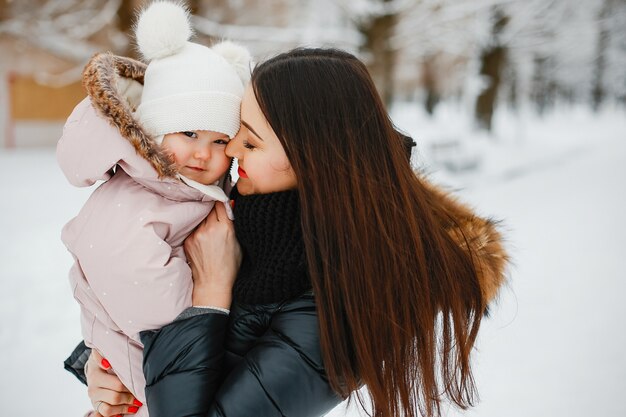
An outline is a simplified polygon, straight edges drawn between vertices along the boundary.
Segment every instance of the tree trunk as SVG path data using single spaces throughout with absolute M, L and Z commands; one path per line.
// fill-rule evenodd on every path
M 117 13 L 118 28 L 128 37 L 130 42 L 124 51 L 118 51 L 121 55 L 138 58 L 138 50 L 132 46 L 135 45 L 133 26 L 136 21 L 138 11 L 143 7 L 145 2 L 134 0 L 132 1 L 122 1 Z
M 389 40 L 398 21 L 398 16 L 394 14 L 377 17 L 368 22 L 368 24 L 360 28 L 366 39 L 363 49 L 369 56 L 367 62 L 369 71 L 379 91 L 381 97 L 386 105 L 389 106 L 393 98 L 394 89 L 393 76 L 394 78 L 395 58 L 396 54 L 389 44 Z
M 426 98 L 424 103 L 425 109 L 429 115 L 433 115 L 435 107 L 436 107 L 440 100 L 440 96 L 437 84 L 436 63 L 435 64 L 436 57 L 431 55 L 425 58 L 422 65 L 422 82 L 423 86 L 426 91 Z
M 480 127 L 490 131 L 492 127 L 492 119 L 495 108 L 501 81 L 500 75 L 504 66 L 506 59 L 506 49 L 500 45 L 482 53 L 482 65 L 480 74 L 489 79 L 489 86 L 482 91 L 477 100 L 476 105 L 476 119 Z
M 558 84 L 554 79 L 554 71 L 555 63 L 553 58 L 541 57 L 537 56 L 534 60 L 534 72 L 531 90 L 531 99 L 537 106 L 538 114 L 544 114 L 547 109 L 554 106 L 558 91 Z
M 609 18 L 611 11 L 611 0 L 604 0 L 597 22 L 598 26 L 598 40 L 594 76 L 594 86 L 592 92 L 592 106 L 595 111 L 597 111 L 607 95 L 604 87 L 604 81 L 606 69 L 606 54 L 610 39 L 610 34 L 607 25 L 607 19 Z
M 498 96 L 499 89 L 501 82 L 501 75 L 503 72 L 506 64 L 507 50 L 505 46 L 499 44 L 498 39 L 504 28 L 508 22 L 508 17 L 497 9 L 494 12 L 494 22 L 492 32 L 495 40 L 494 45 L 488 48 L 482 53 L 480 75 L 488 80 L 489 84 L 477 98 L 475 112 L 476 121 L 481 128 L 490 131 L 492 127 L 492 119 Z
M 8 20 L 9 15 L 8 11 L 9 7 L 7 0 L 0 0 L 0 22 L 2 22 L 6 20 Z

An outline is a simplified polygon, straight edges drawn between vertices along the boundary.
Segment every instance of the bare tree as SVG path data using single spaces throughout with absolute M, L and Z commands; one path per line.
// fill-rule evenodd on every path
M 604 86 L 604 82 L 607 64 L 607 51 L 610 40 L 610 35 L 608 20 L 612 12 L 613 0 L 604 0 L 600 10 L 597 22 L 598 28 L 597 53 L 594 75 L 594 84 L 592 94 L 592 106 L 596 111 L 605 99 L 606 93 Z
M 609 34 L 610 34 L 606 52 L 606 70 L 603 79 L 604 89 L 607 95 L 611 96 L 619 103 L 626 106 L 626 2 L 622 0 L 612 0 L 611 12 L 608 17 L 607 28 Z
M 480 75 L 486 78 L 487 85 L 477 99 L 475 107 L 476 120 L 479 126 L 487 130 L 491 130 L 492 124 L 492 119 L 501 83 L 501 76 L 505 68 L 507 56 L 507 48 L 501 43 L 500 38 L 509 20 L 502 10 L 496 7 L 493 11 L 492 42 L 482 53 L 481 58 L 481 62 Z
M 360 48 L 361 56 L 364 60 L 369 70 L 383 100 L 388 105 L 392 102 L 395 92 L 394 86 L 395 70 L 397 50 L 392 43 L 393 36 L 395 35 L 396 27 L 402 14 L 416 4 L 416 0 L 360 0 L 356 1 L 338 0 L 344 10 L 345 14 L 349 17 L 354 25 L 363 36 L 363 41 Z
M 424 92 L 424 105 L 427 112 L 432 113 L 439 101 L 451 97 L 467 96 L 464 100 L 474 104 L 479 93 L 474 87 L 468 89 L 468 85 L 478 85 L 474 80 L 480 67 L 477 62 L 483 49 L 491 45 L 490 10 L 507 0 L 463 0 L 447 1 L 421 0 L 402 13 L 391 41 L 393 48 L 397 51 L 398 67 L 395 77 L 402 81 L 404 86 L 418 83 Z
M 365 43 L 361 46 L 367 57 L 368 68 L 374 80 L 385 103 L 389 105 L 393 99 L 394 88 L 393 82 L 396 52 L 389 44 L 389 40 L 393 34 L 399 17 L 397 13 L 384 12 L 370 15 L 368 19 L 364 19 L 358 24 L 358 28 L 365 38 Z M 390 3 L 391 0 L 382 0 L 383 3 Z
M 8 0 L 0 0 L 0 23 L 8 18 Z

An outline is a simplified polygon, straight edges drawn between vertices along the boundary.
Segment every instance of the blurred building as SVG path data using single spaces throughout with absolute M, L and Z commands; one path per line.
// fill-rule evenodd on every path
M 57 1 L 31 0 L 27 1 L 5 1 L 0 4 L 0 81 L 2 85 L 0 96 L 0 142 L 3 147 L 52 145 L 60 136 L 63 123 L 75 105 L 85 96 L 80 81 L 83 66 L 89 57 L 99 50 L 123 51 L 129 44 L 120 25 L 120 11 L 122 5 L 133 6 L 133 2 L 111 1 L 106 2 L 65 0 Z
M 3 57 L 12 57 L 1 64 L 0 71 L 3 85 L 1 94 L 0 117 L 3 121 L 3 138 L 2 143 L 4 147 L 27 146 L 50 144 L 50 135 L 59 130 L 62 122 L 73 108 L 85 95 L 80 82 L 80 72 L 76 62 L 55 55 L 48 51 L 17 39 L 2 39 L 0 46 Z M 46 74 L 60 74 L 59 78 L 52 76 L 46 77 Z

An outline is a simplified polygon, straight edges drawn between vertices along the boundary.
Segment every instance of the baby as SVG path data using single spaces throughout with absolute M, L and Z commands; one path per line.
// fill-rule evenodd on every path
M 225 146 L 238 131 L 240 123 L 240 102 L 249 77 L 250 55 L 244 48 L 227 42 L 208 48 L 188 41 L 191 35 L 187 11 L 174 3 L 159 2 L 151 5 L 141 14 L 136 31 L 137 43 L 148 64 L 106 53 L 96 55 L 85 67 L 83 82 L 89 96 L 78 105 L 68 119 L 57 147 L 57 158 L 64 173 L 72 185 L 89 186 L 100 180 L 106 181 L 95 190 L 77 216 L 63 228 L 62 239 L 76 261 L 70 272 L 71 289 L 81 308 L 81 326 L 86 345 L 98 350 L 110 363 L 113 370 L 139 401 L 145 402 L 140 331 L 159 328 L 172 321 L 186 308 L 191 306 L 192 279 L 183 248 L 183 241 L 217 204 L 225 204 L 229 214 L 228 197 L 223 189 L 231 161 L 224 153 Z M 131 412 L 147 416 L 146 406 L 131 408 Z

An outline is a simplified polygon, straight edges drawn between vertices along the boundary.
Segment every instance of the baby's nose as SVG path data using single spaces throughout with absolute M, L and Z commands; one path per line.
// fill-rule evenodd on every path
M 196 159 L 205 160 L 209 159 L 211 155 L 211 151 L 209 146 L 198 146 L 195 151 L 194 156 Z

